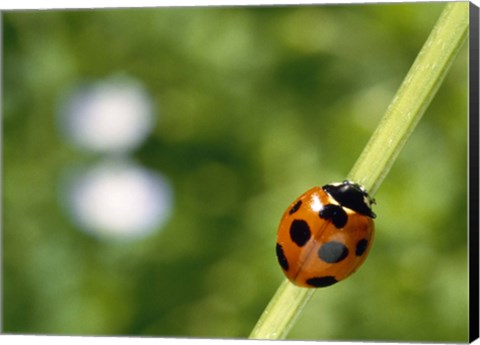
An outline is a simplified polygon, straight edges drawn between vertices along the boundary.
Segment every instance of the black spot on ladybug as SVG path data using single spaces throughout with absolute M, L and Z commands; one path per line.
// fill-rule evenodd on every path
M 306 279 L 306 283 L 314 287 L 326 287 L 334 284 L 338 282 L 333 276 L 325 276 L 321 277 L 314 277 L 307 280 Z
M 356 256 L 362 256 L 367 248 L 368 246 L 368 241 L 365 239 L 359 240 L 356 246 L 356 250 L 355 252 Z
M 337 263 L 345 259 L 348 255 L 348 248 L 343 244 L 339 242 L 335 241 L 329 241 L 331 242 L 324 243 L 319 249 L 317 254 L 320 259 L 328 263 Z
M 276 245 L 276 253 L 278 261 L 281 267 L 286 271 L 288 271 L 289 267 L 289 264 L 287 259 L 284 253 L 282 246 L 278 243 Z
M 329 220 L 331 220 L 335 227 L 339 229 L 344 227 L 346 224 L 348 220 L 348 216 L 345 211 L 341 206 L 333 204 L 326 204 L 319 212 L 319 216 L 324 219 Z
M 293 242 L 294 242 L 300 247 L 304 246 L 310 238 L 311 236 L 311 232 L 309 227 L 306 221 L 302 220 L 294 220 L 291 225 L 290 228 L 290 236 Z
M 302 204 L 302 201 L 300 200 L 290 209 L 289 213 L 290 215 L 294 213 L 299 209 Z

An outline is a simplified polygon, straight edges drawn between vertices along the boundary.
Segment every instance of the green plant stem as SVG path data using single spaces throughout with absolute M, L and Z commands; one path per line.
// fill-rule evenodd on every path
M 348 178 L 364 186 L 373 196 L 376 192 L 407 140 L 426 110 L 441 84 L 454 59 L 467 36 L 469 9 L 469 4 L 465 2 L 447 4 L 431 33 L 412 66 L 378 126 L 349 174 Z
M 469 13 L 469 2 L 454 2 L 447 4 L 445 8 L 399 89 L 381 121 L 349 174 L 347 178 L 361 184 L 369 191 L 371 195 L 375 194 L 391 167 L 406 141 L 424 113 L 442 82 L 449 68 L 467 36 Z M 316 290 L 296 287 L 285 279 L 280 286 L 249 336 L 252 339 L 284 339 L 303 308 Z

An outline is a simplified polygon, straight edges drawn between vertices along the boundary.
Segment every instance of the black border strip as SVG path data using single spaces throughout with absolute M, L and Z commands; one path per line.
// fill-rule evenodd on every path
M 479 8 L 470 1 L 469 24 L 470 29 L 469 36 L 469 91 L 470 95 L 469 100 L 470 115 L 469 122 L 469 191 L 470 195 L 469 200 L 469 254 L 470 252 L 469 299 L 470 304 L 469 313 L 469 341 L 472 342 L 479 337 Z

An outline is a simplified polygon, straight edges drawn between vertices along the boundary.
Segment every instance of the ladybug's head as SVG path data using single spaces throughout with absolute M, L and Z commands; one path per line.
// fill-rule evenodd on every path
M 340 183 L 333 183 L 322 186 L 322 189 L 337 201 L 342 206 L 350 209 L 358 213 L 373 218 L 377 217 L 375 214 L 370 207 L 376 202 L 372 199 L 364 188 L 358 184 L 351 181 L 346 180 Z

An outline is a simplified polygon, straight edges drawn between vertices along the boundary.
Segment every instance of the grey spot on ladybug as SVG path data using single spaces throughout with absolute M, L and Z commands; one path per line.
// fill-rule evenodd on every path
M 300 200 L 290 209 L 289 213 L 290 215 L 298 211 L 298 210 L 302 204 L 302 201 Z
M 293 242 L 297 244 L 299 247 L 303 247 L 308 241 L 311 237 L 311 231 L 306 221 L 302 220 L 295 220 L 291 223 L 290 230 L 290 236 Z
M 281 267 L 286 271 L 288 271 L 289 267 L 289 264 L 287 259 L 284 253 L 282 246 L 278 243 L 276 245 L 276 251 L 277 259 Z
M 355 252 L 356 256 L 362 256 L 366 250 L 368 246 L 368 241 L 365 239 L 363 239 L 357 242 L 357 243 Z
M 313 277 L 307 280 L 306 281 L 307 284 L 312 286 L 315 287 L 326 287 L 334 284 L 338 282 L 333 276 L 324 276 L 322 277 Z
M 344 227 L 346 224 L 348 220 L 348 216 L 344 209 L 341 206 L 333 204 L 326 204 L 319 212 L 319 216 L 323 219 L 327 220 L 331 220 L 335 227 L 339 229 Z
M 339 242 L 335 241 L 329 241 L 331 242 L 324 243 L 319 249 L 317 254 L 319 258 L 325 262 L 330 263 L 337 263 L 343 260 L 347 257 L 349 252 L 347 247 L 343 244 Z

